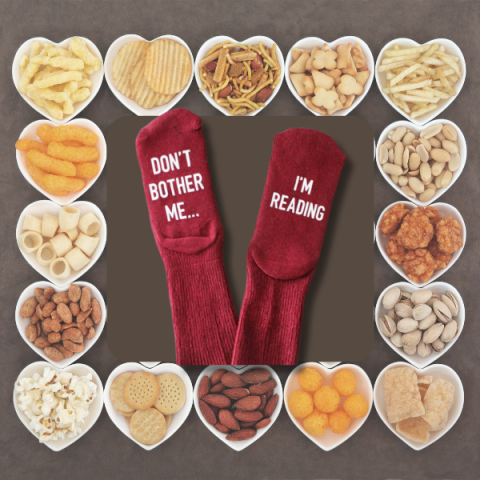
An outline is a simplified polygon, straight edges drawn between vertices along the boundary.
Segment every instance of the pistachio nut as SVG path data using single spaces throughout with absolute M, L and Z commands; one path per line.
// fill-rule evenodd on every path
M 439 320 L 441 322 L 445 324 L 449 322 L 452 318 L 452 313 L 449 308 L 446 304 L 439 300 L 438 300 L 433 303 L 433 309 Z
M 432 311 L 432 308 L 425 304 L 417 304 L 413 309 L 413 317 L 416 321 L 420 321 L 428 317 Z
M 410 347 L 404 346 L 403 349 L 406 354 L 410 356 L 415 355 L 417 348 L 416 346 Z
M 422 339 L 424 343 L 429 344 L 433 343 L 436 340 L 440 337 L 443 332 L 444 328 L 444 324 L 436 323 L 425 331 L 424 332 L 423 337 Z
M 403 334 L 402 339 L 403 346 L 410 347 L 416 346 L 421 341 L 423 332 L 417 329 L 418 330 L 416 330 L 412 332 Z
M 440 296 L 436 294 L 432 294 L 432 296 L 428 302 L 425 303 L 431 307 L 433 307 L 433 303 L 438 300 L 440 300 Z
M 431 312 L 426 318 L 420 321 L 419 322 L 418 328 L 421 330 L 426 330 L 436 323 L 437 318 L 434 312 Z
M 395 313 L 400 317 L 403 318 L 412 318 L 412 314 L 413 310 L 411 306 L 406 304 L 406 303 L 401 302 L 397 304 L 396 304 L 394 308 Z
M 418 322 L 412 318 L 405 318 L 400 320 L 397 324 L 397 330 L 402 333 L 409 333 L 414 331 L 417 330 L 418 326 Z
M 459 313 L 459 303 L 458 301 L 452 292 L 447 291 L 443 294 L 441 299 L 444 304 L 448 307 L 453 317 L 457 316 Z
M 414 305 L 411 301 L 410 299 L 406 298 L 399 301 L 401 302 L 398 302 L 409 306 L 413 309 Z
M 421 137 L 426 139 L 430 139 L 430 138 L 435 136 L 441 132 L 443 127 L 443 124 L 439 123 L 437 124 L 431 125 L 421 131 L 420 136 Z
M 390 340 L 395 347 L 402 348 L 403 346 L 402 339 L 403 335 L 399 332 L 397 331 L 395 334 L 390 337 Z
M 385 315 L 379 319 L 378 324 L 380 330 L 385 336 L 390 337 L 394 334 L 395 334 L 397 329 L 396 326 L 395 321 L 390 317 L 391 316 Z
M 401 296 L 400 300 L 410 300 L 412 295 L 410 292 L 405 291 L 401 291 Z
M 431 354 L 432 348 L 430 344 L 426 344 L 422 341 L 418 343 L 417 347 L 417 351 L 418 355 L 424 358 L 429 356 Z
M 440 352 L 444 350 L 445 344 L 440 338 L 431 343 L 432 348 L 434 351 L 439 353 Z
M 457 333 L 458 329 L 458 325 L 456 321 L 452 320 L 446 324 L 441 336 L 440 337 L 441 341 L 446 342 L 444 343 L 450 342 L 454 339 Z
M 401 291 L 399 287 L 392 287 L 385 293 L 382 300 L 382 304 L 385 309 L 388 310 L 392 309 L 400 299 L 401 297 Z
M 456 129 L 452 126 L 453 125 L 447 124 L 443 126 L 442 131 L 442 132 L 446 139 L 452 141 L 456 141 L 458 137 L 458 135 Z
M 421 304 L 427 304 L 427 303 L 431 298 L 433 294 L 434 293 L 430 290 L 420 289 L 422 290 L 418 290 L 412 294 L 411 299 L 412 303 L 416 305 Z

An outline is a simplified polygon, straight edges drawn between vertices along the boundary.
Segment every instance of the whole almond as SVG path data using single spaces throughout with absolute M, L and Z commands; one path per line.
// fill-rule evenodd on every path
M 37 332 L 37 328 L 34 324 L 30 324 L 26 327 L 25 334 L 27 338 L 30 342 L 34 342 L 38 335 Z
M 226 434 L 230 433 L 231 430 L 224 426 L 222 423 L 218 422 L 214 425 L 214 429 L 215 428 L 222 433 Z
M 254 422 L 239 422 L 241 428 L 248 428 L 255 425 L 258 422 L 252 421 Z
M 268 401 L 264 409 L 263 413 L 265 417 L 270 418 L 273 413 L 277 405 L 279 397 L 278 394 L 274 394 Z
M 210 382 L 209 378 L 206 374 L 202 379 L 199 385 L 198 392 L 198 398 L 201 399 L 206 395 L 209 393 L 210 387 Z
M 221 381 L 221 377 L 226 373 L 226 369 L 221 369 L 217 370 L 212 374 L 210 379 L 211 385 L 214 385 Z
M 246 388 L 232 388 L 230 389 L 225 389 L 222 393 L 230 398 L 234 400 L 238 400 L 242 398 L 247 397 L 250 393 L 248 389 Z
M 92 309 L 90 309 L 84 312 L 83 311 L 79 313 L 76 319 L 77 323 L 80 323 L 85 321 L 89 316 L 92 311 Z
M 241 375 L 243 381 L 249 384 L 253 384 L 262 383 L 270 379 L 271 375 L 267 369 L 256 369 L 254 370 L 250 370 Z
M 63 345 L 64 347 L 72 352 L 77 353 L 85 351 L 83 350 L 85 349 L 84 344 L 78 344 L 73 342 L 69 340 L 63 340 Z
M 267 381 L 260 384 L 256 384 L 249 387 L 250 393 L 253 395 L 260 395 L 265 394 L 269 391 L 274 389 L 277 385 L 275 380 L 271 379 Z
M 47 300 L 48 301 L 50 301 L 51 300 L 53 295 L 55 294 L 55 290 L 51 287 L 49 287 L 44 290 L 43 294 Z
M 242 429 L 231 433 L 227 435 L 226 439 L 229 440 L 236 441 L 240 441 L 249 439 L 255 436 L 257 431 L 256 432 L 256 429 L 249 428 L 245 428 L 247 429 Z
M 92 327 L 94 326 L 90 327 L 86 336 L 87 339 L 92 339 L 95 335 L 96 332 L 95 331 L 94 327 Z
M 269 418 L 265 418 L 255 424 L 255 428 L 258 429 L 265 428 L 271 421 L 271 419 Z
M 199 407 L 201 412 L 208 424 L 214 425 L 217 423 L 217 419 L 215 414 L 210 406 L 202 400 L 199 400 Z
M 88 334 L 89 329 L 86 327 L 85 322 L 82 322 L 77 324 L 78 329 L 82 334 L 83 336 L 87 336 Z
M 68 304 L 69 302 L 68 292 L 64 291 L 65 292 L 60 292 L 56 293 L 52 296 L 52 300 L 57 304 L 62 303 Z
M 25 301 L 20 310 L 20 315 L 24 318 L 29 318 L 33 316 L 36 310 L 38 303 L 35 297 L 31 297 Z
M 48 334 L 47 338 L 50 344 L 52 344 L 60 342 L 62 338 L 61 334 L 58 332 L 53 332 L 53 331 Z
M 60 317 L 64 323 L 71 323 L 73 319 L 72 314 L 69 308 L 66 304 L 62 303 L 59 303 L 57 307 L 57 312 Z
M 92 308 L 92 312 L 91 316 L 94 323 L 98 325 L 101 321 L 102 317 L 102 312 L 100 304 L 97 299 L 93 299 L 91 303 Z
M 261 403 L 259 409 L 261 412 L 264 409 L 267 402 L 267 400 L 266 395 L 261 395 L 260 397 L 261 399 Z
M 210 405 L 215 407 L 222 408 L 228 408 L 231 406 L 231 402 L 229 398 L 223 395 L 219 394 L 207 394 L 201 399 Z
M 221 382 L 227 387 L 231 388 L 244 387 L 246 384 L 238 374 L 233 372 L 227 372 L 223 374 L 221 378 Z
M 249 412 L 238 410 L 236 410 L 234 414 L 235 418 L 240 421 L 247 422 L 255 422 L 260 420 L 264 417 L 262 413 L 257 411 Z
M 42 309 L 42 314 L 44 318 L 49 317 L 50 317 L 52 313 L 57 307 L 57 306 L 54 301 L 53 303 L 52 301 L 45 304 Z
M 236 409 L 244 411 L 252 411 L 257 410 L 261 403 L 261 399 L 260 396 L 251 395 L 237 401 L 234 405 Z
M 31 324 L 35 325 L 39 321 L 39 317 L 38 317 L 35 312 L 30 319 Z
M 48 358 L 49 358 L 54 361 L 59 361 L 63 359 L 64 358 L 64 354 L 60 351 L 53 347 L 49 346 L 48 346 L 44 348 L 44 351 Z
M 210 393 L 218 393 L 222 392 L 225 388 L 225 386 L 220 382 L 219 382 L 210 389 Z
M 78 316 L 80 312 L 80 308 L 78 304 L 79 303 L 74 302 L 70 302 L 69 307 L 71 312 L 74 317 Z
M 43 289 L 39 288 L 35 288 L 34 291 L 34 293 L 35 297 L 39 304 L 43 306 L 44 305 L 48 303 L 48 300 L 45 298 Z
M 82 332 L 78 329 L 77 329 L 71 328 L 73 329 L 68 329 L 63 332 L 62 335 L 62 340 L 69 340 L 75 343 L 83 343 L 83 337 Z
M 48 338 L 42 337 L 37 337 L 33 343 L 34 343 L 34 345 L 40 348 L 44 348 L 50 346 L 50 344 L 47 339 Z
M 55 320 L 52 319 L 50 322 L 50 327 L 53 333 L 54 332 L 60 332 L 62 328 L 62 324 L 59 321 Z
M 91 309 L 91 291 L 90 287 L 84 286 L 86 287 L 83 287 L 81 291 L 82 291 L 80 301 L 80 307 L 82 311 L 83 312 L 87 312 L 86 311 Z M 69 302 L 64 302 L 67 303 Z
M 226 427 L 231 430 L 240 430 L 240 426 L 238 421 L 234 416 L 230 410 L 225 409 L 221 409 L 219 412 L 218 417 L 220 422 Z

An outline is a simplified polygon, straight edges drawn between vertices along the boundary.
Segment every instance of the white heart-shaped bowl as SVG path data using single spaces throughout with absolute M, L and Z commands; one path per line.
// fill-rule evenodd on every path
M 294 44 L 288 53 L 285 64 L 285 68 L 287 71 L 286 82 L 291 92 L 298 101 L 310 112 L 317 116 L 323 116 L 306 106 L 305 99 L 298 94 L 290 78 L 289 69 L 293 64 L 292 49 L 312 50 L 315 46 L 322 48 L 323 44 L 327 43 L 330 48 L 335 49 L 338 45 L 351 43 L 353 45 L 358 42 L 365 57 L 370 75 L 364 87 L 364 91 L 361 95 L 357 96 L 349 108 L 336 111 L 332 116 L 347 116 L 352 110 L 358 106 L 368 93 L 373 82 L 375 64 L 372 52 L 366 43 L 358 37 L 352 36 L 344 36 L 332 42 L 328 42 L 316 37 L 307 37 Z
M 204 369 L 198 377 L 194 389 L 194 403 L 196 411 L 200 419 L 210 432 L 235 451 L 241 451 L 251 445 L 265 434 L 274 424 L 280 412 L 283 399 L 283 394 L 281 381 L 276 373 L 271 367 L 263 365 L 259 366 L 249 365 L 241 367 L 237 366 L 210 366 Z M 273 394 L 279 394 L 277 405 L 271 417 L 271 422 L 264 428 L 258 429 L 256 435 L 248 440 L 236 441 L 232 441 L 226 440 L 226 435 L 220 432 L 211 425 L 207 423 L 199 407 L 198 391 L 200 383 L 205 375 L 209 376 L 218 369 L 225 369 L 228 371 L 232 371 L 241 375 L 246 371 L 256 368 L 267 369 L 271 374 L 271 378 L 276 381 L 277 385 L 274 389 Z
M 382 300 L 385 293 L 390 289 L 394 287 L 398 287 L 403 291 L 413 293 L 418 290 L 409 283 L 403 282 L 399 282 L 391 285 L 384 290 L 378 298 L 375 310 L 375 323 L 380 335 L 387 344 L 400 356 L 417 368 L 424 368 L 437 360 L 451 348 L 456 342 L 463 331 L 465 319 L 465 308 L 463 300 L 460 294 L 456 288 L 449 284 L 444 282 L 437 282 L 429 284 L 427 289 L 432 291 L 435 294 L 442 294 L 448 291 L 452 292 L 458 300 L 459 304 L 459 313 L 455 318 L 458 324 L 458 329 L 457 334 L 453 341 L 446 343 L 443 352 L 437 352 L 433 351 L 428 357 L 423 358 L 417 354 L 413 355 L 407 355 L 402 348 L 397 347 L 382 333 L 378 327 L 378 319 L 383 315 L 387 314 L 387 310 L 382 306 Z
M 449 412 L 448 420 L 446 425 L 443 429 L 434 432 L 430 432 L 430 438 L 429 442 L 425 444 L 413 441 L 399 434 L 396 430 L 395 425 L 389 423 L 386 412 L 384 391 L 383 386 L 384 377 L 387 370 L 400 367 L 412 366 L 403 362 L 397 362 L 387 366 L 381 371 L 376 380 L 374 387 L 374 403 L 378 414 L 387 427 L 399 438 L 414 450 L 419 451 L 431 445 L 438 440 L 452 428 L 460 416 L 463 408 L 464 400 L 464 392 L 463 385 L 461 380 L 455 371 L 446 365 L 438 364 L 431 365 L 423 369 L 416 369 L 418 377 L 427 376 L 431 376 L 435 379 L 442 379 L 451 383 L 454 387 L 454 402 Z
M 319 447 L 325 451 L 330 451 L 337 447 L 354 435 L 367 419 L 371 411 L 373 399 L 373 392 L 372 385 L 368 376 L 363 369 L 356 365 L 352 364 L 344 364 L 331 369 L 323 367 L 317 363 L 309 362 L 297 366 L 290 374 L 285 384 L 284 393 L 285 408 L 292 421 L 303 434 Z M 288 400 L 293 393 L 301 388 L 298 382 L 298 376 L 301 370 L 306 367 L 314 368 L 321 374 L 323 381 L 321 386 L 332 385 L 332 381 L 337 371 L 345 369 L 350 371 L 354 374 L 356 381 L 356 388 L 354 393 L 359 393 L 364 397 L 369 406 L 369 411 L 365 417 L 356 419 L 352 419 L 348 430 L 343 434 L 335 434 L 329 429 L 321 436 L 313 436 L 306 431 L 303 426 L 302 420 L 293 416 L 288 405 Z M 341 407 L 346 397 L 341 397 Z
M 43 443 L 52 450 L 56 452 L 63 450 L 78 440 L 88 432 L 94 425 L 101 413 L 103 407 L 104 393 L 102 383 L 100 378 L 92 368 L 83 364 L 77 363 L 62 369 L 53 366 L 53 369 L 71 373 L 78 376 L 84 376 L 92 373 L 92 380 L 97 386 L 97 394 L 95 398 L 89 406 L 89 412 L 82 427 L 82 432 L 78 435 L 72 438 L 66 438 Z M 47 366 L 52 369 L 52 364 L 45 362 L 39 361 L 31 364 L 24 368 L 16 380 L 26 377 L 31 377 L 36 373 L 43 375 L 44 370 Z M 29 425 L 30 421 L 21 409 L 14 386 L 13 395 L 13 402 L 16 413 L 21 421 L 37 440 L 39 440 L 39 435 L 30 429 Z
M 84 179 L 85 183 L 85 188 L 78 192 L 68 192 L 68 196 L 59 196 L 50 194 L 41 188 L 31 177 L 27 169 L 26 156 L 27 152 L 16 150 L 17 164 L 22 174 L 29 183 L 36 189 L 52 201 L 62 206 L 67 205 L 75 201 L 87 191 L 96 181 L 101 174 L 105 165 L 107 157 L 107 145 L 103 134 L 99 127 L 90 120 L 81 118 L 75 118 L 67 124 L 71 125 L 81 127 L 91 131 L 97 135 L 99 139 L 95 146 L 99 152 L 99 159 L 96 163 L 100 168 L 99 172 L 94 178 L 88 179 Z M 42 142 L 36 132 L 41 125 L 46 124 L 56 128 L 57 125 L 47 120 L 37 120 L 28 125 L 20 134 L 19 139 L 24 138 Z
M 199 64 L 204 58 L 208 51 L 215 46 L 223 42 L 229 41 L 232 43 L 241 43 L 245 45 L 251 44 L 256 45 L 261 41 L 266 47 L 271 48 L 275 42 L 269 37 L 258 35 L 249 38 L 239 42 L 231 37 L 222 35 L 209 38 L 200 48 L 196 56 L 195 63 L 195 76 L 198 88 L 200 88 L 204 85 L 200 77 L 200 69 Z M 257 109 L 246 114 L 245 116 L 254 116 L 263 111 L 274 99 L 281 87 L 284 79 L 284 58 L 278 44 L 276 44 L 276 51 L 277 59 L 281 69 L 281 74 L 280 81 L 273 90 L 272 94 L 265 103 L 265 107 Z M 230 112 L 226 108 L 219 105 L 209 95 L 208 89 L 201 92 L 211 105 L 224 114 L 224 115 L 231 116 Z
M 333 368 L 341 363 L 342 362 L 318 362 L 322 365 L 329 369 Z
M 166 441 L 175 434 L 175 433 L 183 424 L 187 418 L 191 410 L 193 401 L 193 388 L 190 378 L 183 368 L 175 364 L 167 363 L 160 364 L 152 368 L 148 368 L 134 362 L 131 362 L 120 365 L 112 371 L 107 380 L 105 387 L 104 401 L 106 410 L 110 418 L 117 428 L 126 436 L 141 447 L 148 451 L 152 450 Z M 173 414 L 171 423 L 167 430 L 163 439 L 159 442 L 153 445 L 145 445 L 137 441 L 132 435 L 128 424 L 124 416 L 117 412 L 110 398 L 110 389 L 112 384 L 116 377 L 125 372 L 137 372 L 140 371 L 146 371 L 156 376 L 165 373 L 172 373 L 177 375 L 184 382 L 186 390 L 186 399 L 184 405 L 177 413 Z
M 188 82 L 186 86 L 181 92 L 177 93 L 171 101 L 163 105 L 147 109 L 143 108 L 134 100 L 127 97 L 118 91 L 114 84 L 112 68 L 114 60 L 121 48 L 128 43 L 141 40 L 148 41 L 144 38 L 135 34 L 127 34 L 118 38 L 110 45 L 105 58 L 105 77 L 110 89 L 117 99 L 126 107 L 135 114 L 139 116 L 158 116 L 170 110 L 183 98 L 190 86 L 193 78 L 194 59 L 190 49 L 184 40 L 174 35 L 163 35 L 151 40 L 153 41 L 162 38 L 170 39 L 184 46 L 189 53 L 192 67 L 192 71 Z
M 39 106 L 31 99 L 25 95 L 20 94 L 27 103 L 34 109 L 49 120 L 57 125 L 63 125 L 70 121 L 89 105 L 99 91 L 103 80 L 104 72 L 103 59 L 101 53 L 93 42 L 84 37 L 78 37 L 84 39 L 87 46 L 91 53 L 102 60 L 102 66 L 100 70 L 88 76 L 93 85 L 90 88 L 91 94 L 86 100 L 74 104 L 74 114 L 65 116 L 62 120 L 56 119 L 49 114 L 45 108 Z M 14 58 L 12 68 L 12 75 L 14 84 L 18 92 L 18 85 L 21 79 L 20 68 L 20 60 L 24 55 L 29 56 L 32 41 L 39 41 L 42 47 L 44 43 L 50 43 L 55 46 L 68 49 L 70 41 L 73 37 L 66 39 L 59 43 L 55 43 L 48 39 L 43 37 L 34 37 L 24 42 L 17 51 Z
M 385 180 L 399 193 L 409 201 L 414 203 L 419 206 L 425 207 L 434 202 L 451 188 L 460 176 L 465 166 L 467 159 L 467 146 L 465 138 L 459 127 L 454 123 L 445 119 L 436 120 L 422 126 L 419 126 L 407 121 L 398 121 L 389 125 L 380 135 L 375 153 L 377 166 Z M 427 202 L 423 202 L 416 198 L 411 198 L 402 191 L 399 185 L 395 184 L 389 175 L 385 173 L 379 161 L 379 150 L 381 145 L 388 140 L 388 133 L 393 130 L 399 127 L 405 127 L 411 130 L 415 135 L 419 135 L 421 131 L 428 127 L 428 126 L 439 123 L 451 125 L 456 129 L 458 135 L 457 141 L 460 149 L 461 164 L 459 169 L 453 173 L 452 180 L 448 186 L 437 190 L 431 200 Z
M 51 287 L 58 291 L 58 287 L 46 281 L 40 281 L 34 283 L 25 289 L 20 296 L 17 302 L 15 314 L 16 325 L 20 335 L 30 348 L 43 358 L 46 361 L 50 363 L 56 368 L 64 368 L 75 362 L 93 347 L 103 331 L 106 320 L 106 306 L 103 297 L 98 289 L 93 285 L 87 282 L 79 281 L 75 283 L 81 287 L 87 286 L 91 288 L 92 298 L 99 300 L 102 313 L 102 318 L 100 323 L 94 326 L 95 332 L 95 336 L 91 339 L 84 338 L 85 351 L 78 353 L 74 353 L 71 358 L 64 358 L 63 360 L 56 362 L 47 357 L 43 349 L 37 347 L 27 339 L 25 332 L 26 327 L 30 324 L 30 318 L 23 318 L 20 314 L 20 310 L 23 304 L 26 300 L 34 295 L 34 289 L 37 288 L 45 289 Z
M 438 103 L 438 108 L 422 116 L 415 119 L 411 119 L 408 114 L 394 104 L 388 96 L 383 90 L 386 86 L 386 76 L 385 72 L 377 72 L 383 58 L 383 55 L 386 50 L 391 49 L 396 43 L 401 48 L 411 48 L 421 45 L 410 38 L 397 38 L 387 43 L 379 53 L 375 66 L 375 75 L 378 88 L 385 99 L 390 105 L 409 121 L 420 126 L 430 122 L 446 109 L 458 96 L 464 84 L 466 76 L 466 66 L 465 59 L 461 50 L 453 41 L 443 38 L 438 38 L 424 43 L 432 44 L 437 43 L 444 46 L 447 54 L 457 55 L 460 59 L 460 68 L 462 76 L 453 87 L 456 91 L 457 95 L 448 99 L 441 99 Z
M 101 238 L 97 247 L 90 258 L 90 262 L 83 268 L 77 272 L 72 269 L 71 273 L 66 279 L 58 279 L 52 276 L 48 267 L 42 266 L 37 263 L 35 256 L 36 252 L 29 253 L 25 253 L 19 249 L 21 253 L 26 260 L 34 269 L 57 287 L 64 287 L 72 283 L 88 271 L 94 265 L 101 255 L 106 244 L 107 236 L 107 232 L 106 221 L 101 210 L 91 202 L 81 201 L 70 204 L 80 210 L 80 217 L 90 212 L 94 213 L 97 218 L 101 221 L 102 225 L 98 235 Z M 44 213 L 48 213 L 52 215 L 58 216 L 61 208 L 62 207 L 48 200 L 41 200 L 32 203 L 25 208 L 20 215 L 17 225 L 16 232 L 16 238 L 17 240 L 23 231 L 23 221 L 26 214 L 30 214 L 38 218 L 42 219 Z
M 141 364 L 150 369 L 162 362 L 138 362 Z
M 386 207 L 377 220 L 376 229 L 376 241 L 379 249 L 386 262 L 390 265 L 393 270 L 395 271 L 411 284 L 419 288 L 428 285 L 436 280 L 453 266 L 464 250 L 467 238 L 466 226 L 460 212 L 454 207 L 445 203 L 435 203 L 430 206 L 437 208 L 443 217 L 450 216 L 459 222 L 462 228 L 462 234 L 463 246 L 457 251 L 453 253 L 452 259 L 445 269 L 435 270 L 431 278 L 426 282 L 414 282 L 408 278 L 402 265 L 399 265 L 395 263 L 389 258 L 386 246 L 389 239 L 384 237 L 379 227 L 384 214 L 396 204 L 399 203 L 403 203 L 406 209 L 411 210 L 418 207 L 414 203 L 402 201 L 404 202 L 396 202 Z

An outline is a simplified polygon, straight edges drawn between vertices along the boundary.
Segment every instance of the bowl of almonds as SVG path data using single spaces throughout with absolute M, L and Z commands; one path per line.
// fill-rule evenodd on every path
M 377 143 L 376 152 L 376 159 L 378 168 L 387 182 L 407 199 L 419 206 L 425 207 L 434 202 L 454 184 L 464 169 L 467 157 L 467 147 L 464 135 L 456 124 L 448 120 L 440 119 L 427 124 L 422 127 L 406 121 L 399 121 L 390 125 L 382 132 Z

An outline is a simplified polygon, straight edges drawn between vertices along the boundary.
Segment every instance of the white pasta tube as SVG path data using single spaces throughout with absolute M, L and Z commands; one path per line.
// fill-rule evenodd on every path
M 79 228 L 72 228 L 74 229 L 64 231 L 60 229 L 59 232 L 60 233 L 65 233 L 70 239 L 73 243 L 77 238 L 79 234 L 78 229 Z
M 33 231 L 41 234 L 42 232 L 42 221 L 38 218 L 32 215 L 28 214 L 24 216 L 23 226 L 23 230 L 29 231 Z
M 20 235 L 18 239 L 18 243 L 21 250 L 25 253 L 31 253 L 36 251 L 41 246 L 43 242 L 43 238 L 38 232 L 32 231 L 27 231 Z
M 80 218 L 79 224 L 78 224 L 80 231 L 87 235 L 91 236 L 99 232 L 101 227 L 101 223 L 99 219 L 91 212 L 87 213 L 87 214 Z
M 65 259 L 66 259 L 73 270 L 78 271 L 87 265 L 91 261 L 77 246 L 71 250 L 65 255 Z
M 57 259 L 57 255 L 51 243 L 50 242 L 46 242 L 37 249 L 36 254 L 36 259 L 38 263 L 42 266 L 49 266 L 53 260 Z
M 100 238 L 98 235 L 91 236 L 91 237 L 81 232 L 74 244 L 81 249 L 87 256 L 91 256 L 95 250 L 99 242 Z
M 42 220 L 42 230 L 41 232 L 42 236 L 50 238 L 54 237 L 58 228 L 59 224 L 59 218 L 56 216 L 46 213 L 45 213 Z
M 67 231 L 77 227 L 79 220 L 80 216 L 80 212 L 77 208 L 70 206 L 66 206 L 61 208 L 59 218 L 60 230 Z
M 68 236 L 62 233 L 60 233 L 51 239 L 50 241 L 58 257 L 62 257 L 73 248 L 72 243 Z
M 71 269 L 69 263 L 63 258 L 55 258 L 50 264 L 50 272 L 52 276 L 59 279 L 63 279 L 68 277 L 71 273 Z

